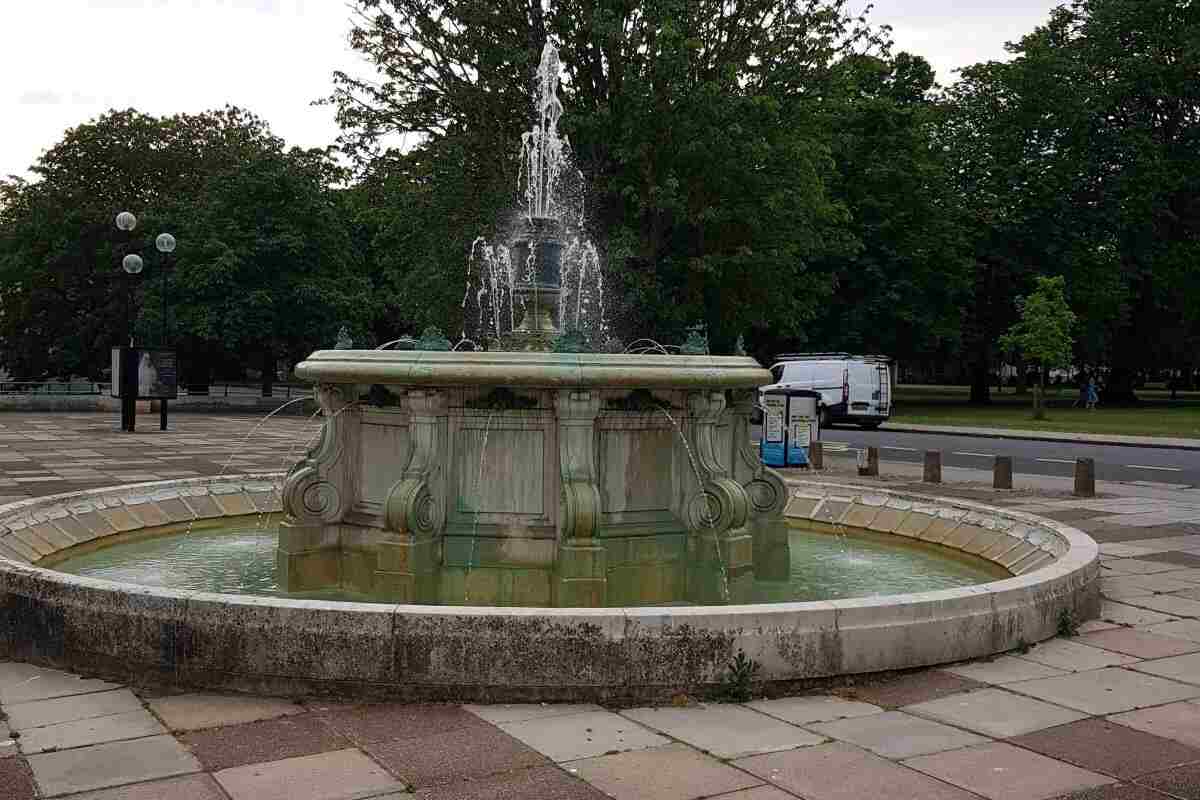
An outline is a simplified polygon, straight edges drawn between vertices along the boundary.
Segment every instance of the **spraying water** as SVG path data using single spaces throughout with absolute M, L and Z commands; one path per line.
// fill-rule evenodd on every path
M 490 349 L 546 349 L 546 341 L 566 331 L 580 334 L 584 340 L 602 344 L 608 338 L 600 255 L 585 231 L 584 179 L 574 166 L 569 139 L 557 129 L 564 108 L 558 96 L 561 65 L 556 48 L 548 42 L 543 49 L 535 80 L 532 128 L 522 135 L 517 187 L 519 205 L 505 230 L 503 244 L 478 237 L 472 244 L 467 263 L 466 287 L 462 301 L 464 326 L 461 337 L 483 343 Z M 542 340 L 531 346 L 530 335 L 540 335 Z
M 480 458 L 473 495 L 476 499 L 476 503 L 471 540 L 471 547 L 464 579 L 464 603 L 469 605 L 470 595 L 470 576 L 476 557 L 477 543 L 478 539 L 477 535 L 480 512 L 480 488 L 482 484 L 489 434 L 495 412 L 491 412 L 485 423 L 480 451 Z
M 722 581 L 723 602 L 729 603 L 731 595 L 729 586 L 728 573 L 721 549 L 719 533 L 715 528 L 715 521 L 710 514 L 705 514 L 704 519 L 710 527 Z M 689 443 L 678 423 L 665 405 L 659 405 L 658 409 L 668 420 L 675 430 L 684 446 L 691 467 L 697 481 L 697 485 L 703 488 L 705 484 Z

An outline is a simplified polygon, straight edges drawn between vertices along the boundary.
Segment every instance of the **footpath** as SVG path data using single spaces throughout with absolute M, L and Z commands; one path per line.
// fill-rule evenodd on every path
M 888 421 L 879 429 L 886 432 L 904 432 L 953 435 L 986 438 L 1002 438 L 1035 441 L 1064 442 L 1105 445 L 1190 450 L 1200 451 L 1200 439 L 1177 437 L 1160 437 L 1027 430 L 977 427 L 908 424 Z
M 319 700 L 176 692 L 122 685 L 13 662 L 0 662 L 0 798 L 96 800 L 695 800 L 1191 800 L 1200 799 L 1200 489 L 1099 482 L 1096 498 L 1074 498 L 1068 479 L 1017 474 L 1013 492 L 990 489 L 990 472 L 945 467 L 942 485 L 920 484 L 920 466 L 888 462 L 881 479 L 858 479 L 849 461 L 831 458 L 828 472 L 787 477 L 871 483 L 1033 511 L 1087 530 L 1102 544 L 1102 618 L 1081 625 L 1077 636 L 1046 641 L 1024 652 L 896 675 L 858 677 L 826 691 L 738 704 L 704 704 L 685 698 L 671 707 L 618 709 L 587 705 L 354 704 Z M 272 468 L 311 442 L 315 422 L 279 417 L 256 429 L 257 420 L 181 414 L 172 433 L 120 434 L 111 415 L 0 415 L 0 492 L 15 498 L 140 479 Z

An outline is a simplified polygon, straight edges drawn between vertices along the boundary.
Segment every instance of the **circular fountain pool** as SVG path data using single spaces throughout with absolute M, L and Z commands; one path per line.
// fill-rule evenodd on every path
M 989 655 L 1052 637 L 1063 612 L 1088 620 L 1098 607 L 1098 546 L 1083 533 L 1051 520 L 962 501 L 815 482 L 790 482 L 785 516 L 802 527 L 820 531 L 845 526 L 875 533 L 848 538 L 844 555 L 838 538 L 789 530 L 788 591 L 796 597 L 795 581 L 804 571 L 803 542 L 820 541 L 829 562 L 843 564 L 842 580 L 876 572 L 897 553 L 956 552 L 990 563 L 963 585 L 896 594 L 748 604 L 589 608 L 514 607 L 367 603 L 209 592 L 199 586 L 168 588 L 126 582 L 133 576 L 110 573 L 111 580 L 48 568 L 65 554 L 77 564 L 128 548 L 159 546 L 172 538 L 135 533 L 199 519 L 191 536 L 218 538 L 204 520 L 236 520 L 278 509 L 277 475 L 164 482 L 36 499 L 0 507 L 0 658 L 26 660 L 129 681 L 265 692 L 485 700 L 576 699 L 652 700 L 717 682 L 738 649 L 760 662 L 762 679 L 780 682 L 915 667 Z M 270 564 L 269 535 L 263 530 L 241 544 Z M 762 552 L 762 568 L 774 562 Z M 270 581 L 265 568 L 259 588 Z
M 728 595 L 719 599 L 725 605 L 824 600 L 901 594 L 956 588 L 1011 577 L 1009 570 L 982 558 L 940 545 L 861 530 L 822 532 L 797 521 L 761 522 L 753 532 L 756 547 L 763 553 L 750 570 L 727 581 Z M 73 575 L 179 590 L 342 601 L 371 601 L 357 592 L 336 589 L 307 593 L 289 593 L 280 586 L 274 557 L 278 531 L 274 516 L 251 516 L 172 525 L 109 537 L 96 543 L 70 548 L 46 559 L 45 566 Z M 441 605 L 514 605 L 514 598 L 501 596 L 504 586 L 522 582 L 533 589 L 527 601 L 550 600 L 551 569 L 529 564 L 442 566 L 434 593 L 423 602 Z M 686 588 L 689 574 L 712 563 L 690 559 L 681 545 L 677 559 L 646 566 L 611 568 L 608 577 L 609 606 L 689 605 Z

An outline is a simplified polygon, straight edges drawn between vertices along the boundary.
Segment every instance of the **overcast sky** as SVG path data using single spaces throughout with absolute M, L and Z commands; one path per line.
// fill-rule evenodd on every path
M 350 19 L 344 0 L 0 0 L 0 175 L 27 174 L 28 167 L 69 128 L 114 108 L 132 107 L 156 115 L 201 111 L 229 104 L 243 106 L 264 118 L 291 145 L 324 146 L 338 135 L 331 108 L 310 106 L 311 100 L 328 93 L 333 69 L 361 70 L 359 59 L 345 44 Z M 937 68 L 941 82 L 951 82 L 955 68 L 980 61 L 1005 57 L 1003 43 L 1019 38 L 1045 20 L 1057 0 L 875 0 L 874 22 L 893 25 L 896 47 L 923 55 Z

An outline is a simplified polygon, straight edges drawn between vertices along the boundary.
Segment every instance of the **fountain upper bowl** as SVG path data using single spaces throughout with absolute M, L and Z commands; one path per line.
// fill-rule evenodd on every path
M 715 389 L 756 388 L 771 382 L 770 373 L 750 356 L 613 354 L 596 353 L 325 350 L 315 352 L 295 368 L 297 377 L 322 384 L 358 384 L 468 386 L 489 385 L 572 388 L 594 387 L 711 388 Z

